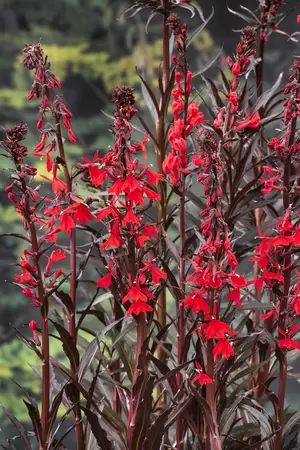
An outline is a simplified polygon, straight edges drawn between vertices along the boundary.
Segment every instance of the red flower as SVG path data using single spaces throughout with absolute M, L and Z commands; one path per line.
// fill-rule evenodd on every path
M 144 133 L 144 140 L 135 144 L 135 149 L 137 150 L 141 150 L 143 153 L 145 161 L 147 158 L 146 144 L 148 143 L 150 139 L 148 134 L 146 133 Z
M 145 261 L 143 261 L 145 268 L 141 270 L 143 271 L 143 272 L 149 269 L 151 272 L 152 280 L 154 284 L 158 284 L 159 283 L 161 279 L 166 279 L 167 275 L 166 273 L 157 267 L 151 262 Z
M 160 194 L 159 194 L 151 189 L 149 188 L 144 187 L 143 190 L 146 195 L 147 196 L 149 200 L 160 200 Z
M 239 76 L 241 72 L 241 67 L 239 62 L 238 61 L 233 64 L 231 69 L 232 73 L 235 77 Z
M 62 215 L 61 220 L 59 226 L 59 228 L 63 230 L 67 233 L 70 234 L 72 229 L 76 228 L 76 225 L 72 217 L 71 217 L 69 212 L 64 212 Z
M 204 292 L 198 290 L 195 294 L 193 291 L 193 293 L 189 295 L 186 299 L 182 300 L 182 303 L 187 307 L 191 307 L 193 312 L 195 314 L 201 311 L 203 311 L 206 317 L 210 316 L 209 315 L 209 307 L 206 301 L 202 296 L 201 294 Z
M 287 339 L 280 339 L 278 342 L 279 347 L 282 348 L 289 350 L 293 349 L 292 348 L 300 350 L 300 343 L 294 340 L 285 338 Z
M 224 356 L 228 360 L 230 356 L 234 356 L 234 349 L 226 339 L 220 339 L 215 346 L 213 350 L 213 355 L 215 359 L 220 355 Z
M 235 335 L 239 333 L 237 332 L 232 331 L 228 324 L 217 319 L 212 319 L 208 326 L 206 330 L 206 338 L 209 339 L 215 338 L 218 339 L 224 339 L 226 334 L 231 335 Z
M 57 177 L 57 165 L 54 166 L 53 172 L 52 189 L 54 194 L 57 195 L 61 192 L 67 192 L 67 184 L 58 178 Z
M 202 386 L 208 384 L 213 384 L 213 380 L 206 374 L 202 372 L 200 372 L 192 379 L 192 383 L 194 383 L 199 380 L 200 385 Z
M 133 212 L 131 208 L 129 208 L 122 221 L 122 225 L 124 226 L 129 224 L 133 224 L 134 223 L 138 225 L 140 224 L 140 220 L 139 219 Z
M 192 128 L 205 122 L 203 113 L 199 111 L 197 103 L 193 103 L 188 106 L 188 113 L 187 124 L 191 126 L 187 129 L 186 134 L 187 135 L 191 132 Z
M 114 218 L 118 216 L 118 210 L 112 205 L 97 211 L 96 213 L 97 217 L 97 221 L 100 221 L 107 217 L 108 215 L 112 214 Z
M 86 162 L 83 164 L 79 164 L 78 167 L 81 168 L 88 168 L 91 181 L 91 182 L 96 188 L 104 182 L 106 175 L 106 171 L 102 170 L 97 167 L 95 167 L 95 163 L 96 164 L 102 160 L 98 157 L 98 151 L 97 151 L 94 156 L 92 161 L 85 157 L 81 158 Z
M 57 262 L 65 259 L 66 257 L 66 252 L 62 250 L 58 249 L 56 251 L 52 252 L 52 253 L 49 258 L 48 256 L 48 262 L 45 271 L 45 276 L 49 276 L 51 271 L 51 267 L 53 262 Z
M 147 303 L 148 301 L 148 297 L 142 291 L 142 287 L 141 289 L 137 283 L 136 285 L 132 285 L 129 289 L 127 293 L 123 298 L 122 301 L 122 305 L 132 299 L 132 303 L 126 314 L 128 316 L 132 314 L 133 313 L 137 315 L 141 312 L 151 311 L 154 309 Z M 150 295 L 149 291 L 148 292 Z
M 119 222 L 115 222 L 112 227 L 110 236 L 109 237 L 105 242 L 100 245 L 100 250 L 111 247 L 119 247 L 123 241 L 121 238 L 120 230 L 119 226 Z
M 103 277 L 96 280 L 96 283 L 99 288 L 105 287 L 109 287 L 111 285 L 112 277 L 110 273 L 109 273 Z
M 47 133 L 42 133 L 42 137 L 40 142 L 34 149 L 34 153 L 37 153 L 44 149 L 45 145 L 46 137 L 47 137 Z
M 114 184 L 108 189 L 108 192 L 111 193 L 115 193 L 116 196 L 118 196 L 123 192 L 123 188 L 124 180 L 120 177 L 118 177 Z
M 139 287 L 135 286 L 131 286 L 128 291 L 126 295 L 123 297 L 122 304 L 123 304 L 130 300 L 137 301 L 147 302 L 147 296 L 143 293 Z
M 131 174 L 129 174 L 123 184 L 122 189 L 125 192 L 131 192 L 137 189 L 141 191 L 141 187 L 139 183 L 135 177 Z
M 37 335 L 37 325 L 35 320 L 33 320 L 29 323 L 29 327 L 32 332 L 34 340 L 38 346 L 39 344 L 40 346 L 40 341 Z
M 24 288 L 22 292 L 24 296 L 30 297 L 34 304 L 38 307 L 42 306 L 41 305 L 39 301 L 35 296 L 32 290 L 28 288 Z
M 181 162 L 179 156 L 175 155 L 171 152 L 170 152 L 165 159 L 163 163 L 163 170 L 165 174 L 170 176 L 170 180 L 173 185 L 179 181 L 179 176 L 178 172 L 180 165 Z
M 241 307 L 240 290 L 231 290 L 227 295 L 228 300 L 234 301 L 237 306 L 237 307 Z
M 100 246 L 100 250 L 102 250 L 106 248 L 113 247 L 118 247 L 121 245 L 122 241 L 115 235 L 111 234 L 107 240 L 103 243 Z
M 82 225 L 85 225 L 86 221 L 89 220 L 93 220 L 93 216 L 86 205 L 80 202 L 81 203 L 77 203 L 75 211 L 73 215 L 73 217 L 74 221 L 78 220 Z
M 258 112 L 256 112 L 251 118 L 251 115 L 248 111 L 247 113 L 248 119 L 242 120 L 237 123 L 235 127 L 235 131 L 241 131 L 245 129 L 246 128 L 256 128 L 259 126 L 260 122 L 260 117 Z
M 142 312 L 146 312 L 147 311 L 151 312 L 153 309 L 151 306 L 146 303 L 139 301 L 135 302 L 133 302 L 126 313 L 127 317 L 128 316 L 132 314 L 138 315 Z

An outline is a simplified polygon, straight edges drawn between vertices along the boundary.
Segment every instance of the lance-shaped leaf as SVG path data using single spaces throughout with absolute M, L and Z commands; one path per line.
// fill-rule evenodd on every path
M 152 396 L 155 378 L 154 375 L 150 374 L 148 370 L 148 359 L 146 356 L 146 344 L 144 343 L 139 357 L 138 368 L 137 366 L 138 376 L 132 388 L 132 396 L 131 400 L 132 402 L 133 414 L 130 421 L 128 424 L 128 431 L 130 450 L 144 450 L 144 441 L 151 422 L 152 404 Z
M 64 351 L 70 362 L 71 366 L 75 371 L 79 364 L 79 354 L 75 343 L 74 340 L 67 330 L 60 324 L 56 322 L 51 320 L 51 321 L 55 327 L 59 334 L 62 342 Z
M 149 111 L 154 122 L 155 123 L 157 122 L 159 113 L 159 106 L 157 102 L 156 98 L 148 83 L 147 83 L 142 75 L 136 70 L 137 73 L 141 80 L 141 88 L 145 103 Z
M 191 35 L 188 40 L 187 43 L 187 48 L 190 46 L 193 41 L 198 35 L 206 26 L 213 16 L 214 14 L 214 8 L 212 8 L 212 12 L 211 13 L 207 19 L 204 18 L 203 22 L 195 31 L 191 33 Z
M 98 416 L 93 412 L 89 409 L 86 408 L 82 406 L 81 408 L 85 413 L 87 420 L 91 427 L 91 429 L 101 450 L 109 450 L 113 449 L 112 443 L 108 440 L 107 434 L 103 428 L 101 427 Z
M 21 423 L 6 409 L 1 405 L 0 406 L 1 408 L 12 423 L 19 433 L 21 438 L 24 445 L 24 450 L 32 450 L 32 448 L 29 440 L 28 435 L 25 429 Z

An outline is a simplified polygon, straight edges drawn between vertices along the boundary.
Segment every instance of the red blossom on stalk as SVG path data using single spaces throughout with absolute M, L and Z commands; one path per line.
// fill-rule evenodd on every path
M 197 126 L 205 123 L 203 113 L 199 111 L 199 106 L 195 103 L 187 104 L 192 90 L 191 84 L 192 80 L 192 73 L 189 69 L 186 56 L 187 33 L 185 24 L 181 26 L 178 16 L 172 13 L 168 20 L 168 25 L 172 31 L 178 38 L 176 45 L 178 53 L 172 56 L 176 67 L 175 78 L 176 86 L 172 91 L 173 102 L 172 109 L 174 116 L 174 122 L 168 133 L 168 139 L 171 146 L 171 151 L 166 157 L 163 163 L 163 171 L 169 177 L 172 184 L 180 184 L 180 174 L 188 174 L 187 165 L 188 167 L 187 143 L 187 139 Z M 187 105 L 186 112 L 184 106 Z
M 95 282 L 99 288 L 110 287 L 113 277 L 117 283 L 123 283 L 120 289 L 123 293 L 121 301 L 127 309 L 127 315 L 153 311 L 148 301 L 154 299 L 153 294 L 156 285 L 166 278 L 166 274 L 157 266 L 157 262 L 145 259 L 141 260 L 137 266 L 126 275 L 123 268 L 118 266 L 119 260 L 114 256 L 120 247 L 130 249 L 131 256 L 136 262 L 136 256 L 131 254 L 145 248 L 147 241 L 153 240 L 158 234 L 156 226 L 145 221 L 142 209 L 152 202 L 161 199 L 154 186 L 163 177 L 152 170 L 147 164 L 142 164 L 135 156 L 139 151 L 147 159 L 146 145 L 150 140 L 146 134 L 141 142 L 131 142 L 130 135 L 133 129 L 130 121 L 136 114 L 134 93 L 132 89 L 126 86 L 121 86 L 114 89 L 112 101 L 115 105 L 113 134 L 114 138 L 114 143 L 110 150 L 104 157 L 100 158 L 97 151 L 92 160 L 83 157 L 84 163 L 77 165 L 82 169 L 88 169 L 89 182 L 96 187 L 106 184 L 108 193 L 104 208 L 95 211 L 96 220 L 104 224 L 108 232 L 108 236 L 100 245 L 100 250 L 106 252 L 111 262 L 108 273 Z M 120 275 L 124 274 L 124 279 L 120 279 L 116 274 L 117 270 Z M 75 217 L 79 214 L 75 211 Z
M 284 0 L 259 0 L 260 6 L 260 26 L 261 24 L 260 39 L 267 43 L 268 41 L 268 32 L 271 28 L 271 30 L 277 30 L 279 26 L 278 23 L 280 18 L 277 18 L 279 7 L 284 4 Z
M 34 340 L 35 342 L 38 346 L 41 345 L 39 338 L 37 334 L 37 324 L 35 320 L 33 320 L 29 323 L 29 327 L 33 335 Z
M 215 359 L 221 356 L 226 357 L 224 358 L 228 359 L 235 354 L 232 345 L 225 339 L 220 339 L 216 344 L 214 347 L 213 352 L 213 354 Z
M 260 123 L 260 117 L 258 112 L 256 112 L 251 118 L 251 115 L 248 111 L 247 114 L 247 119 L 236 122 L 235 128 L 233 128 L 237 131 L 242 131 L 246 129 L 247 128 L 258 128 Z
M 192 379 L 192 383 L 199 381 L 201 387 L 207 384 L 213 384 L 213 380 L 206 374 L 200 371 L 199 371 L 197 375 Z
M 204 242 L 201 246 L 198 254 L 193 258 L 192 265 L 194 270 L 188 277 L 187 281 L 192 292 L 184 301 L 185 306 L 190 307 L 195 314 L 201 311 L 205 313 L 203 317 L 205 321 L 198 329 L 199 336 L 204 340 L 214 339 L 215 342 L 213 352 L 215 358 L 222 354 L 226 359 L 234 355 L 234 349 L 226 339 L 226 335 L 233 336 L 237 333 L 226 324 L 218 319 L 220 298 L 224 289 L 228 288 L 227 299 L 234 302 L 237 307 L 241 307 L 241 289 L 246 287 L 248 283 L 244 277 L 238 274 L 238 264 L 232 248 L 228 226 L 224 220 L 223 215 L 222 196 L 223 198 L 222 182 L 224 167 L 224 160 L 222 154 L 222 147 L 217 143 L 216 136 L 213 132 L 206 129 L 199 129 L 196 135 L 197 149 L 192 158 L 193 165 L 199 170 L 198 181 L 203 184 L 206 198 L 206 207 L 201 213 L 202 220 L 201 227 L 201 232 Z M 258 126 L 260 119 L 257 113 L 252 118 L 249 114 L 247 119 L 243 121 L 238 117 L 239 94 L 236 90 L 238 77 L 245 72 L 250 62 L 250 58 L 254 51 L 252 47 L 255 42 L 255 30 L 247 26 L 242 32 L 240 44 L 238 45 L 234 63 L 228 58 L 229 63 L 234 77 L 229 95 L 227 99 L 232 114 L 231 123 L 240 131 L 249 128 Z M 220 108 L 218 115 L 214 123 L 215 128 L 222 127 L 226 108 Z M 195 296 L 195 288 L 200 293 Z

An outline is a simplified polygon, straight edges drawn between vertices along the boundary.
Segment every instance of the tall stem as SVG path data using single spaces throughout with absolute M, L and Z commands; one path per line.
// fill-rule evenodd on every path
M 185 175 L 182 173 L 181 180 L 182 188 L 180 200 L 180 252 L 179 275 L 180 289 L 184 299 L 185 287 L 185 256 L 184 252 L 185 242 L 185 193 L 186 189 L 185 182 Z M 185 315 L 183 303 L 179 301 L 177 305 L 177 339 L 178 361 L 179 366 L 182 362 L 185 333 Z M 184 428 L 184 424 L 182 416 L 179 416 L 176 425 L 176 434 L 177 450 L 183 450 L 184 446 L 183 442 Z M 177 374 L 177 386 L 179 393 L 179 400 L 182 396 L 182 384 L 183 380 L 180 371 Z
M 48 429 L 49 421 L 50 399 L 50 360 L 48 318 L 48 301 L 45 295 L 42 276 L 38 254 L 39 248 L 35 225 L 31 222 L 30 227 L 31 240 L 34 263 L 37 270 L 37 284 L 38 298 L 41 304 L 40 310 L 42 345 L 42 411 L 41 415 L 42 437 L 42 443 L 40 450 L 48 450 Z
M 259 36 L 259 58 L 260 60 L 256 67 L 256 77 L 257 99 L 262 96 L 264 87 L 264 63 L 265 41 L 260 38 L 260 29 L 258 30 Z M 260 372 L 259 370 L 249 374 L 249 389 L 254 388 L 254 397 L 258 398 L 261 391 L 259 384 L 264 382 L 264 380 L 260 380 Z M 258 165 L 261 159 L 261 154 L 259 150 L 257 150 L 257 154 L 253 157 L 254 175 L 256 178 L 261 170 Z M 255 345 L 250 361 L 251 366 L 256 366 L 259 362 L 259 350 L 258 345 Z M 255 220 L 255 224 L 258 230 L 259 229 L 263 218 L 263 211 L 259 208 L 254 211 Z M 251 317 L 253 324 L 254 331 L 260 322 L 260 311 L 256 310 L 251 313 Z M 259 275 L 260 271 L 258 262 L 254 262 L 253 273 L 255 280 Z M 255 288 L 255 297 L 260 303 L 262 295 L 262 290 Z M 261 131 L 260 138 L 260 147 L 262 147 L 264 143 L 263 137 Z M 261 118 L 262 116 L 262 110 L 259 111 Z
M 286 355 L 283 349 L 282 355 L 279 361 L 280 367 L 278 394 L 278 414 L 277 423 L 278 431 L 276 435 L 275 446 L 275 450 L 282 450 L 282 429 L 284 422 L 284 409 L 286 389 L 287 379 L 287 366 Z M 280 329 L 278 332 L 279 338 L 284 340 L 285 336 L 280 330 L 284 332 L 286 325 L 286 314 L 291 278 L 291 272 L 290 268 L 291 260 L 291 254 L 290 250 L 287 250 L 284 259 L 284 267 L 289 268 L 284 271 L 284 288 L 283 296 L 280 301 L 279 320 L 278 325 Z M 286 211 L 289 206 L 290 175 L 291 171 L 291 158 L 289 155 L 285 163 L 284 174 L 284 191 L 283 195 L 284 211 Z
M 275 450 L 282 450 L 282 430 L 284 422 L 284 411 L 287 377 L 287 363 L 285 351 L 282 349 L 282 355 L 279 361 L 280 369 L 278 393 L 278 412 L 277 423 L 278 431 L 275 438 Z M 291 265 L 292 259 L 291 252 L 291 248 L 287 248 L 284 257 L 284 277 L 284 283 L 283 296 L 280 300 L 279 318 L 278 325 L 279 328 L 278 335 L 279 340 L 285 338 L 284 332 L 286 327 L 286 318 L 289 294 L 291 282 Z M 291 200 L 291 185 L 290 187 L 291 179 L 292 161 L 290 153 L 285 160 L 284 169 L 284 175 L 283 204 L 284 214 L 290 206 Z M 291 123 L 287 148 L 288 150 L 294 142 L 296 130 L 297 117 L 294 117 Z
M 207 374 L 214 382 L 214 383 L 206 385 L 206 396 L 207 402 L 210 407 L 211 412 L 212 416 L 214 430 L 214 434 L 212 437 L 210 430 L 207 430 L 207 433 L 210 437 L 206 444 L 210 446 L 205 450 L 222 450 L 222 447 L 219 434 L 219 430 L 217 418 L 216 404 L 215 379 L 214 367 L 213 344 L 213 339 L 209 339 L 207 342 Z M 210 314 L 213 315 L 214 307 L 214 290 L 210 293 L 209 302 Z
M 264 78 L 264 61 L 265 45 L 265 41 L 262 39 L 260 39 L 259 48 L 259 57 L 260 61 L 259 62 L 256 66 L 256 81 L 257 93 L 257 97 L 259 97 L 263 94 Z
M 133 442 L 133 433 L 135 425 L 136 416 L 137 408 L 136 399 L 139 397 L 134 395 L 134 387 L 139 375 L 138 367 L 143 344 L 146 338 L 147 334 L 146 316 L 144 312 L 142 312 L 136 317 L 137 327 L 137 332 L 136 355 L 133 376 L 130 403 L 128 421 L 128 442 L 129 448 L 132 448 Z
M 69 332 L 76 346 L 77 343 L 76 316 L 76 297 L 77 283 L 76 260 L 76 230 L 75 228 L 71 230 L 70 239 L 70 296 L 72 304 L 72 310 L 69 314 L 68 318 L 69 326 Z M 76 439 L 76 446 L 77 450 L 85 450 L 85 438 L 84 434 L 80 404 L 80 392 L 76 389 L 76 398 L 74 398 L 74 420 Z M 71 196 L 72 192 L 72 179 L 68 167 L 65 154 L 59 118 L 56 118 L 56 133 L 58 145 L 59 155 L 62 161 L 64 175 L 67 186 L 67 191 L 69 195 L 68 201 L 70 205 L 72 202 Z M 77 367 L 71 368 L 71 375 L 75 380 L 77 377 Z
M 49 423 L 50 401 L 50 350 L 48 322 L 48 300 L 46 297 L 44 288 L 42 271 L 40 266 L 39 245 L 35 224 L 32 220 L 31 215 L 29 212 L 30 208 L 29 199 L 26 193 L 27 187 L 23 178 L 21 181 L 22 188 L 25 198 L 26 211 L 29 213 L 27 218 L 29 225 L 30 238 L 32 250 L 34 267 L 36 268 L 37 292 L 40 305 L 41 303 L 40 312 L 42 343 L 42 347 L 41 351 L 42 355 L 42 402 L 41 423 L 42 435 L 39 450 L 48 450 Z M 17 161 L 14 161 L 19 172 L 21 171 Z
M 162 66 L 162 81 L 163 91 L 161 95 L 159 117 L 156 126 L 156 139 L 158 147 L 157 150 L 157 168 L 159 173 L 163 173 L 163 164 L 165 157 L 166 148 L 165 147 L 165 125 L 166 97 L 165 93 L 168 85 L 170 76 L 169 31 L 167 24 L 167 20 L 169 15 L 168 8 L 168 1 L 164 1 L 165 10 L 163 18 L 162 41 L 163 39 L 162 45 L 163 53 L 162 57 L 163 61 Z M 166 221 L 167 197 L 167 189 L 165 180 L 159 182 L 158 190 L 161 198 L 158 206 L 157 221 L 160 233 L 165 226 Z M 158 321 L 162 329 L 166 324 L 166 289 L 163 287 L 158 299 Z M 163 350 L 159 346 L 158 351 L 158 359 L 162 360 L 164 356 Z

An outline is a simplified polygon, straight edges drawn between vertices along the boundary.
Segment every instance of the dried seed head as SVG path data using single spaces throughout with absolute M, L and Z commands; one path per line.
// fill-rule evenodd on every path
M 43 51 L 43 50 L 40 43 L 36 43 L 38 44 L 30 45 L 25 45 L 27 46 L 23 49 L 24 55 L 22 61 L 23 67 L 29 70 L 31 70 L 36 69 L 44 64 Z
M 14 127 L 7 130 L 7 138 L 12 141 L 17 142 L 21 141 L 21 140 L 25 139 L 26 136 L 28 132 L 28 125 L 24 123 L 20 123 Z
M 248 50 L 255 44 L 256 40 L 256 32 L 255 28 L 250 26 L 247 26 L 242 30 L 241 35 L 241 44 L 247 46 L 247 50 Z
M 299 85 L 300 83 L 300 60 L 295 60 L 294 59 L 293 64 L 290 69 L 290 75 L 289 79 L 295 83 Z
M 123 86 L 115 88 L 112 95 L 112 103 L 117 104 L 115 105 L 119 108 L 124 108 L 129 107 L 135 104 L 135 102 L 134 89 L 124 85 Z
M 214 133 L 212 131 L 202 128 L 201 128 L 197 131 L 196 136 L 196 140 L 199 146 L 199 150 L 207 153 L 208 152 L 212 152 L 216 150 L 217 146 L 217 142 L 216 142 Z
M 181 33 L 181 29 L 179 16 L 175 13 L 172 13 L 168 18 L 167 23 L 166 23 L 172 31 L 174 35 L 178 35 Z

